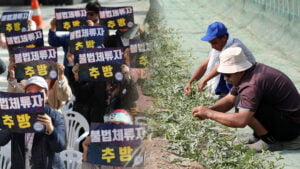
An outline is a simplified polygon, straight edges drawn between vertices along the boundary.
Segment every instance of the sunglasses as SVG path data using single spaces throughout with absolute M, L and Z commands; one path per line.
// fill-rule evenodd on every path
M 87 12 L 88 17 L 89 16 L 93 16 L 97 14 L 97 12 Z
M 233 74 L 229 74 L 223 73 L 224 77 L 229 78 L 231 78 L 229 77 Z

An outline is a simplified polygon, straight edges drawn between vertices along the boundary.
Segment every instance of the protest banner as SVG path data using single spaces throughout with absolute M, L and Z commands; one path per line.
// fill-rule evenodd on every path
M 76 52 L 83 48 L 103 48 L 103 46 L 105 39 L 105 34 L 107 33 L 104 27 L 102 26 L 84 26 L 80 27 L 72 28 L 70 32 L 70 52 L 74 54 Z
M 82 8 L 57 8 L 55 9 L 56 27 L 56 31 L 69 31 L 74 27 L 78 27 L 86 25 L 87 18 L 87 14 L 86 9 Z
M 16 66 L 15 71 L 15 76 L 17 80 L 27 79 L 35 75 L 44 77 L 46 79 L 57 79 L 58 74 L 56 65 L 57 59 L 57 49 L 52 47 L 41 47 L 32 49 L 24 48 L 17 48 L 13 49 L 13 54 Z
M 121 66 L 124 62 L 123 57 L 124 59 L 124 48 L 103 48 L 97 49 L 99 48 L 91 49 L 87 48 L 79 51 L 75 53 L 75 62 L 77 62 L 78 60 L 79 66 L 79 80 L 82 81 L 108 81 L 106 80 L 122 81 L 124 77 L 124 76 L 121 71 Z
M 99 15 L 100 17 L 100 23 L 101 25 L 105 25 L 108 29 L 128 29 L 134 26 L 134 18 L 133 7 L 131 6 L 125 6 L 123 7 L 100 7 Z
M 42 47 L 44 46 L 43 35 L 42 29 L 39 30 L 23 32 L 7 33 L 5 33 L 7 46 L 8 46 L 9 55 L 12 55 L 13 53 L 13 48 L 31 48 Z
M 28 30 L 28 19 L 32 18 L 31 17 L 31 11 L 13 11 L 9 12 L 3 12 L 1 18 L 0 31 L 1 33 L 10 32 L 8 33 L 17 32 L 24 32 Z
M 91 143 L 88 149 L 88 153 L 87 162 L 94 164 L 98 164 L 112 166 L 137 167 L 143 166 L 144 160 L 144 152 L 145 150 L 142 144 L 142 140 L 146 134 L 145 128 L 143 126 L 131 125 L 109 124 L 99 123 L 92 123 L 91 129 Z
M 148 65 L 149 61 L 149 56 L 148 52 L 150 51 L 149 42 L 141 40 L 142 39 L 131 39 L 129 40 L 130 48 L 130 66 L 133 68 L 144 68 Z
M 42 124 L 36 120 L 37 114 L 43 114 L 44 108 L 44 97 L 42 93 L 27 94 L 23 93 L 14 93 L 0 92 L 0 129 L 7 129 L 13 132 L 27 133 L 28 132 L 40 132 L 45 128 Z

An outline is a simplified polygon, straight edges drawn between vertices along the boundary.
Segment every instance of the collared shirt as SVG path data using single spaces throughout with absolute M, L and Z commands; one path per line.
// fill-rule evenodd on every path
M 279 111 L 288 112 L 295 112 L 300 110 L 300 96 L 294 84 L 285 74 L 280 71 L 276 69 L 260 63 L 255 63 L 251 68 L 247 70 L 242 79 L 240 85 L 231 89 L 231 94 L 240 96 L 240 100 L 235 107 L 250 109 L 249 110 L 256 112 L 259 107 L 264 104 L 269 105 L 273 107 Z
M 222 51 L 230 47 L 241 47 L 244 53 L 249 61 L 254 64 L 256 61 L 253 55 L 247 47 L 238 39 L 229 34 L 228 37 L 227 41 L 225 45 L 222 50 Z M 216 50 L 212 48 L 210 52 L 209 53 L 210 59 L 208 63 L 207 70 L 206 72 L 210 72 L 213 67 L 220 62 L 219 60 L 219 56 L 221 52 Z M 214 92 L 216 89 L 219 83 L 220 79 L 220 75 L 217 76 L 207 82 L 207 85 L 211 88 L 211 92 Z

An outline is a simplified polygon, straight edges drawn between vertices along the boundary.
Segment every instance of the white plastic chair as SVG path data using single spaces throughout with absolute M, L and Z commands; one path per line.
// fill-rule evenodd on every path
M 73 110 L 73 106 L 75 101 L 75 97 L 73 94 L 70 99 L 71 100 L 69 100 L 65 103 L 61 109 L 62 112 L 71 111 Z
M 67 169 L 79 169 L 81 167 L 82 159 L 82 153 L 76 150 L 65 150 L 61 152 L 60 153 L 60 157 L 64 163 L 66 168 Z
M 10 169 L 11 167 L 11 142 L 10 142 L 5 145 L 6 146 L 1 147 L 0 152 L 0 168 L 3 169 Z
M 84 116 L 77 112 L 73 111 L 65 111 L 67 112 L 63 112 L 63 113 L 65 120 L 66 127 L 67 143 L 67 149 L 70 149 L 79 150 L 79 144 L 84 138 L 88 136 L 89 132 L 89 125 L 87 121 Z M 81 135 L 80 131 L 84 131 L 83 132 Z

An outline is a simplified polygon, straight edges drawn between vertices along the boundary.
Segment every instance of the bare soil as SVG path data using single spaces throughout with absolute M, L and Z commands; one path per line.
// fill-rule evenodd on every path
M 204 169 L 204 167 L 203 167 L 197 163 L 192 161 L 189 159 L 184 158 L 174 154 L 167 150 L 168 142 L 167 140 L 157 137 L 159 138 L 147 139 L 149 140 L 144 140 L 144 144 L 146 148 L 144 169 Z M 139 95 L 139 99 L 137 102 L 137 108 L 138 112 L 142 112 L 154 104 L 151 101 L 151 97 L 143 95 L 142 91 L 140 86 L 138 86 Z

